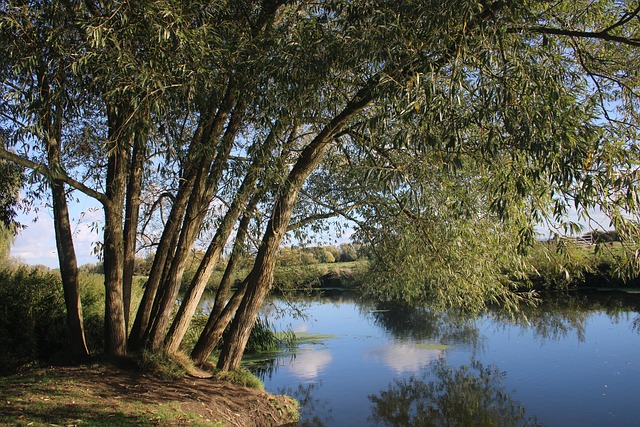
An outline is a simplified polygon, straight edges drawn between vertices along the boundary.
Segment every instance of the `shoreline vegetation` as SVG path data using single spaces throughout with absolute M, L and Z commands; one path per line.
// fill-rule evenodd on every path
M 249 425 L 262 426 L 294 423 L 298 415 L 296 402 L 285 396 L 275 396 L 264 392 L 262 383 L 245 369 L 221 375 L 213 369 L 203 371 L 180 359 L 139 354 L 118 360 L 93 357 L 89 362 L 72 367 L 63 354 L 66 334 L 62 289 L 58 271 L 40 267 L 18 266 L 10 262 L 0 268 L 0 301 L 2 312 L 0 336 L 4 349 L 0 351 L 2 402 L 0 406 L 0 425 L 99 425 L 106 418 L 113 425 L 186 425 L 219 426 Z M 623 249 L 618 242 L 596 245 L 581 245 L 548 242 L 535 245 L 528 255 L 530 271 L 522 283 L 542 295 L 556 291 L 585 290 L 609 290 L 640 292 L 638 277 L 624 279 L 625 267 Z M 359 293 L 367 276 L 369 262 L 365 253 L 356 247 L 345 247 L 334 255 L 326 248 L 286 249 L 276 267 L 273 292 L 285 297 L 316 292 L 350 291 Z M 97 265 L 82 268 L 82 297 L 87 339 L 94 355 L 103 352 L 102 334 L 104 309 L 103 277 Z M 258 355 L 284 345 L 295 346 L 297 338 L 291 333 L 275 332 L 264 319 L 254 329 L 252 341 L 247 348 Z M 185 339 L 185 354 L 195 341 L 199 327 L 205 325 L 194 318 L 192 340 Z M 145 277 L 140 274 L 137 285 L 137 302 L 142 292 Z M 556 245 L 553 249 L 541 245 Z M 249 401 L 250 405 L 235 403 Z

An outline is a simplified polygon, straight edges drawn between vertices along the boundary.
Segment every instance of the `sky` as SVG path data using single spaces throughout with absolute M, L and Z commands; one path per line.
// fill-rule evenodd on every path
M 57 248 L 55 244 L 53 214 L 51 209 L 41 204 L 38 213 L 24 214 L 19 214 L 18 221 L 26 227 L 20 232 L 11 248 L 10 256 L 21 262 L 31 265 L 44 265 L 50 268 L 58 268 Z M 92 230 L 91 225 L 97 222 L 101 229 L 103 221 L 103 213 L 99 204 L 92 199 L 82 198 L 77 201 L 70 202 L 69 207 L 78 265 L 98 263 L 98 257 L 92 253 L 95 242 L 101 241 L 101 231 Z

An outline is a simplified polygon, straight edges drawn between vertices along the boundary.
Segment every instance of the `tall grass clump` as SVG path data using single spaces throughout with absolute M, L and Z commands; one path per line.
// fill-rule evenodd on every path
M 246 348 L 246 352 L 251 353 L 258 353 L 278 351 L 284 348 L 290 348 L 295 346 L 295 334 L 292 332 L 277 332 L 271 323 L 266 318 L 258 317 L 250 335 Z

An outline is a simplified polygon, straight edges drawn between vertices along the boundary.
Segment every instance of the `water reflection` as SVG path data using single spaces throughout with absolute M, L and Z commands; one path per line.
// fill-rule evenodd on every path
M 435 312 L 426 307 L 413 308 L 403 307 L 394 307 L 388 309 L 375 311 L 371 314 L 375 324 L 390 332 L 395 339 L 403 341 L 429 341 L 449 345 L 462 345 L 477 349 L 481 343 L 477 326 L 474 319 L 457 312 Z
M 390 344 L 392 345 L 376 346 L 368 349 L 364 356 L 365 360 L 370 359 L 377 362 L 382 362 L 394 371 L 398 375 L 407 372 L 416 373 L 424 366 L 428 365 L 430 362 L 439 358 L 443 350 L 430 350 L 406 344 Z
M 290 396 L 297 400 L 300 406 L 301 415 L 301 419 L 297 427 L 324 427 L 332 424 L 333 420 L 331 413 L 330 401 L 318 399 L 314 397 L 322 386 L 322 382 L 300 385 L 295 389 L 290 387 L 277 389 L 277 393 Z
M 396 379 L 389 385 L 388 389 L 376 395 L 370 395 L 369 399 L 373 403 L 372 414 L 369 420 L 379 425 L 404 426 L 539 426 L 535 418 L 528 418 L 524 407 L 516 401 L 504 390 L 503 381 L 505 374 L 494 367 L 486 367 L 478 361 L 473 361 L 468 365 L 455 369 L 448 365 L 444 359 L 440 358 L 419 374 L 405 379 Z
M 310 334 L 335 335 L 337 339 L 314 345 L 304 344 L 296 353 L 284 352 L 256 371 L 269 391 L 289 394 L 301 401 L 301 426 L 388 425 L 486 425 L 517 426 L 536 425 L 540 422 L 550 425 L 639 425 L 640 409 L 632 398 L 640 385 L 640 367 L 637 362 L 640 327 L 640 295 L 609 293 L 560 295 L 546 298 L 539 307 L 524 307 L 516 316 L 494 308 L 474 318 L 458 313 L 438 313 L 425 308 L 412 309 L 374 306 L 350 297 L 307 299 L 310 320 L 282 319 L 285 328 L 296 324 Z
M 333 359 L 332 353 L 328 350 L 324 349 L 303 349 L 292 361 L 289 366 L 290 371 L 299 379 L 308 381 L 317 378 L 324 369 Z
M 495 308 L 486 314 L 504 329 L 511 324 L 516 324 L 533 331 L 536 338 L 542 343 L 549 341 L 559 341 L 564 339 L 570 334 L 574 334 L 579 342 L 584 342 L 589 318 L 595 313 L 604 313 L 614 324 L 622 321 L 631 322 L 633 331 L 639 332 L 640 317 L 637 313 L 640 309 L 640 295 L 620 292 L 584 292 L 582 293 L 563 293 L 545 296 L 541 303 L 536 306 L 523 306 L 519 313 L 508 313 L 499 308 Z M 631 321 L 631 315 L 636 318 Z

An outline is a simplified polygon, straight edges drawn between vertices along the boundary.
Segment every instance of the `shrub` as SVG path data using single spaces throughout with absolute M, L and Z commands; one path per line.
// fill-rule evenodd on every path
M 53 356 L 65 350 L 68 342 L 64 301 L 60 276 L 42 268 L 16 267 L 0 270 L 0 343 L 0 372 L 9 373 L 23 365 L 49 360 Z

